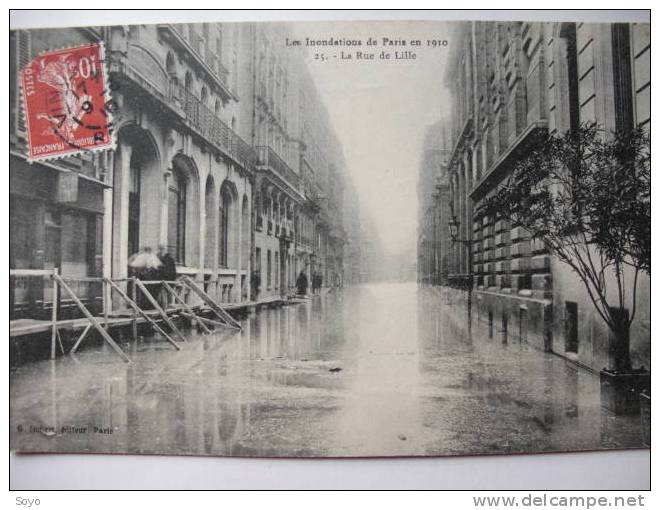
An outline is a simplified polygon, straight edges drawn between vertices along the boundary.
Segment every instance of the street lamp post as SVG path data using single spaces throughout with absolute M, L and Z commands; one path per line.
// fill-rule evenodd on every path
M 448 223 L 451 239 L 454 244 L 463 244 L 466 246 L 468 255 L 468 273 L 467 278 L 464 284 L 468 293 L 468 325 L 471 326 L 472 298 L 473 276 L 473 247 L 471 239 L 461 239 L 458 237 L 459 233 L 460 223 L 452 209 L 452 217 Z

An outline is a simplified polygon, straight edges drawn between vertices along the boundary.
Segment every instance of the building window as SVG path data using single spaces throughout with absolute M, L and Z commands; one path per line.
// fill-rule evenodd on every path
M 87 215 L 66 212 L 68 213 L 61 214 L 61 269 L 62 273 L 71 276 L 88 276 L 93 267 L 94 245 L 95 238 L 88 241 L 89 228 Z
M 217 31 L 217 35 L 215 39 L 215 49 L 216 54 L 220 59 L 222 55 L 222 32 L 220 28 L 218 28 Z
M 274 255 L 274 268 L 275 266 L 274 279 L 275 287 L 278 287 L 279 281 L 279 252 L 276 251 Z
M 255 248 L 255 271 L 260 274 L 261 274 L 262 263 L 261 258 L 261 249 L 262 248 L 259 247 Z
M 130 167 L 129 198 L 128 223 L 128 252 L 129 256 L 139 251 L 140 202 L 141 171 L 132 163 Z M 133 163 L 134 157 L 131 158 Z
M 185 232 L 186 204 L 187 181 L 184 175 L 175 170 L 169 187 L 168 194 L 168 249 L 169 253 L 173 254 L 176 262 L 180 264 L 185 264 Z
M 565 40 L 566 59 L 568 82 L 569 127 L 572 132 L 579 127 L 580 121 L 579 82 L 578 69 L 576 27 L 576 23 L 565 23 L 562 28 L 559 36 Z
M 166 60 L 166 72 L 171 76 L 175 74 L 176 73 L 176 69 L 175 60 L 173 53 L 171 51 L 167 53 Z
M 633 113 L 632 75 L 631 66 L 630 26 L 626 23 L 614 23 L 611 28 L 612 32 L 613 81 L 614 89 L 615 117 L 616 132 L 623 132 L 631 130 L 634 124 Z
M 221 193 L 219 216 L 219 235 L 218 239 L 219 245 L 219 265 L 222 267 L 228 267 L 229 238 L 230 212 L 231 203 L 232 199 L 229 190 L 224 186 Z
M 271 257 L 271 251 L 267 249 L 267 288 L 269 288 L 270 290 L 271 284 L 272 262 Z

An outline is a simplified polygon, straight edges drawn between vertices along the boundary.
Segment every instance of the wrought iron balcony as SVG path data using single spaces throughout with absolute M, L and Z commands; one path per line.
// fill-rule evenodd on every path
M 146 67 L 141 57 L 132 58 L 130 54 L 128 58 L 113 58 L 110 65 L 110 71 L 119 77 L 123 88 L 130 83 L 145 92 L 169 112 L 178 116 L 191 128 L 223 153 L 245 168 L 252 169 L 256 163 L 256 154 L 253 148 L 248 144 L 199 99 L 173 79 L 162 73 L 150 72 L 150 68 Z
M 173 84 L 172 89 L 180 100 L 187 122 L 205 138 L 210 141 L 233 159 L 247 168 L 252 168 L 256 162 L 256 156 L 253 149 L 237 134 L 228 126 L 211 110 L 196 97 L 178 84 Z
M 300 178 L 272 148 L 268 146 L 257 146 L 257 165 L 268 168 L 272 171 L 294 190 L 297 191 L 299 187 Z

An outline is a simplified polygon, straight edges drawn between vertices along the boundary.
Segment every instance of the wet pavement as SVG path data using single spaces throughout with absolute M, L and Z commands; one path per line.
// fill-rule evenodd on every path
M 414 284 L 376 284 L 333 291 L 304 303 L 259 312 L 244 320 L 242 332 L 224 331 L 206 337 L 191 332 L 179 353 L 158 336 L 123 346 L 133 362 L 127 365 L 105 347 L 87 348 L 73 357 L 25 364 L 10 371 L 11 447 L 19 451 L 112 452 L 260 456 L 391 456 L 529 452 L 641 447 L 640 417 L 617 417 L 601 408 L 599 378 L 552 354 L 542 352 L 511 336 L 489 335 L 487 325 L 475 321 L 468 329 L 465 308 L 437 289 L 419 288 Z

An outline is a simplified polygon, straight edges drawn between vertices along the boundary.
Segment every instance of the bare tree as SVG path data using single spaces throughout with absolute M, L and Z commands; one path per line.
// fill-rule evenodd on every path
M 509 176 L 484 203 L 486 212 L 506 218 L 526 229 L 534 237 L 542 241 L 550 252 L 573 269 L 583 283 L 597 311 L 616 338 L 613 370 L 630 371 L 629 341 L 630 327 L 634 319 L 637 307 L 636 293 L 640 272 L 650 273 L 651 212 L 650 179 L 650 146 L 648 134 L 639 128 L 619 133 L 606 132 L 593 125 L 583 125 L 562 135 L 553 135 L 543 132 L 534 138 L 524 156 L 516 161 Z

